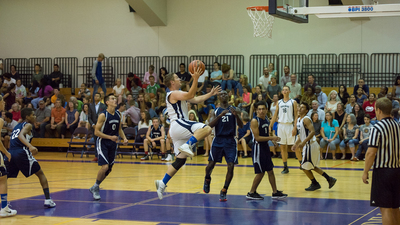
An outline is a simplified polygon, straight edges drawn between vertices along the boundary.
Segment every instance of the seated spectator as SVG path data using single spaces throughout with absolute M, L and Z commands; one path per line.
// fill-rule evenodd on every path
M 253 103 L 254 103 L 256 99 L 257 99 L 260 94 L 261 96 L 261 98 L 264 99 L 265 97 L 266 96 L 262 93 L 262 89 L 261 85 L 257 85 L 256 87 L 255 85 L 255 93 L 252 94 Z M 241 94 L 240 96 L 242 96 Z M 251 89 L 251 86 L 250 87 Z
M 231 89 L 233 89 L 235 86 L 236 88 L 237 83 L 234 79 L 234 71 L 228 64 L 224 63 L 221 68 L 222 74 L 222 79 L 221 86 L 222 90 Z
M 335 153 L 337 146 L 340 142 L 339 135 L 339 125 L 337 120 L 333 119 L 332 113 L 329 110 L 325 115 L 325 120 L 322 122 L 321 127 L 321 131 L 320 131 L 322 139 L 321 139 L 320 143 L 321 153 L 328 144 L 328 147 L 327 151 L 329 150 L 333 151 L 332 156 L 333 160 L 336 160 L 336 157 Z M 344 156 L 343 154 L 342 159 L 344 159 L 345 155 Z
M 161 88 L 166 89 L 166 85 L 165 87 L 164 81 L 165 77 L 168 73 L 167 69 L 165 67 L 161 67 L 159 71 L 159 83 Z
M 7 112 L 6 111 L 4 119 L 5 121 L 4 125 L 3 125 L 7 131 L 7 135 L 4 138 L 4 145 L 6 148 L 10 148 L 10 138 L 12 135 L 12 134 L 14 127 L 19 123 L 11 118 L 13 118 L 13 115 L 11 113 Z
M 314 100 L 317 100 L 317 98 L 312 87 L 308 87 L 305 91 L 300 101 L 300 104 L 305 103 L 309 105 L 311 105 Z
M 51 123 L 46 125 L 46 130 L 50 135 L 51 138 L 53 138 L 56 136 L 53 134 L 57 133 L 54 131 L 57 131 L 58 135 L 58 137 L 64 138 L 65 134 L 66 124 L 65 126 L 65 121 L 66 109 L 63 108 L 61 104 L 61 100 L 57 99 L 55 106 L 52 110 L 51 113 Z
M 355 95 L 351 94 L 353 95 L 350 95 L 349 101 L 347 105 L 346 104 L 345 112 L 348 114 L 352 113 L 353 108 L 356 103 L 356 99 Z
M 400 107 L 399 102 L 393 98 L 392 93 L 388 93 L 387 96 L 388 99 L 392 101 L 392 108 L 393 110 L 397 110 L 398 111 Z
M 356 103 L 354 107 L 353 108 L 352 115 L 353 113 L 356 117 L 357 123 L 357 125 L 361 126 L 360 125 L 364 124 L 364 117 L 365 113 L 361 105 L 357 103 Z
M 142 86 L 141 88 L 138 84 L 140 80 L 139 78 L 133 78 L 132 82 L 131 83 L 131 89 L 130 89 L 133 99 L 133 100 L 137 101 L 138 99 L 139 94 L 142 90 Z
M 39 88 L 39 83 L 36 81 L 32 81 L 28 87 L 28 91 L 27 96 L 28 97 L 24 98 L 24 102 L 25 104 L 29 103 L 35 98 L 37 98 L 40 87 Z
M 19 104 L 18 103 L 14 103 L 9 111 L 11 113 L 12 113 L 13 117 L 13 121 L 14 120 L 18 122 L 22 122 L 21 117 L 21 109 Z
M 364 117 L 364 123 L 366 124 L 361 125 L 360 129 L 360 139 L 357 152 L 356 151 L 355 160 L 353 161 L 358 161 L 360 158 L 362 152 L 364 149 L 366 154 L 367 153 L 369 138 L 371 129 L 373 126 L 370 122 L 370 118 L 369 114 L 365 114 Z
M 311 87 L 315 90 L 316 90 L 316 86 L 319 86 L 315 83 L 315 79 L 314 75 L 309 75 L 308 78 L 308 83 L 304 85 L 304 90 L 307 90 L 309 86 L 310 87 Z
M 290 74 L 290 82 L 288 82 L 285 84 L 282 85 L 285 86 L 289 86 L 290 88 L 289 98 L 298 101 L 296 102 L 300 102 L 301 95 L 302 89 L 301 85 L 297 82 L 297 76 L 296 74 L 292 74 L 291 76 Z M 286 65 L 285 69 L 288 68 Z
M 391 114 L 391 116 L 395 122 L 396 121 L 398 124 L 400 120 L 400 117 L 399 110 L 397 109 L 392 109 Z
M 158 114 L 156 113 L 152 107 L 152 103 L 150 102 L 145 102 L 146 108 L 146 110 L 149 114 L 151 119 L 152 118 L 157 117 L 158 119 Z
M 243 94 L 243 88 L 248 85 L 252 88 L 251 84 L 249 84 L 248 79 L 249 78 L 245 75 L 241 75 L 239 79 L 239 81 L 236 86 L 235 88 L 234 86 L 234 93 L 238 95 L 236 96 L 242 96 Z M 257 94 L 261 93 L 261 89 L 260 87 L 257 93 Z M 229 90 L 231 90 L 230 88 Z
M 129 103 L 133 100 L 133 103 L 134 101 L 136 108 L 137 106 L 137 104 L 133 99 L 133 98 L 132 93 L 131 95 L 130 93 L 126 95 L 125 104 L 126 102 L 126 108 L 129 109 L 131 105 Z
M 127 121 L 126 118 L 127 118 L 125 114 L 126 114 L 126 104 L 127 103 L 124 102 L 120 103 L 118 107 L 118 111 L 119 111 L 122 117 L 121 120 L 121 125 L 123 129 L 127 127 L 128 127 Z
M 127 119 L 129 118 L 129 120 L 127 120 L 128 125 L 128 126 L 133 125 L 131 126 L 136 126 L 139 122 L 141 117 L 140 116 L 140 112 L 141 110 L 134 104 L 138 104 L 133 100 L 132 99 L 129 103 L 130 107 L 128 108 L 127 109 L 125 113 Z
M 243 121 L 243 127 L 241 128 L 237 126 L 238 132 L 238 143 L 241 144 L 244 152 L 242 158 L 247 158 L 248 154 L 247 150 L 248 152 L 247 146 L 252 140 L 252 135 L 250 129 L 250 121 L 249 114 L 246 112 L 242 112 L 241 115 L 241 117 Z
M 81 112 L 79 116 L 79 122 L 77 128 L 84 127 L 90 130 L 90 126 L 91 127 L 89 122 L 89 118 L 90 112 L 89 114 L 90 107 L 88 103 L 87 103 L 83 105 L 83 110 Z M 74 138 L 78 139 L 83 137 L 84 136 L 76 135 L 78 136 L 74 136 Z
M 356 95 L 359 93 L 357 92 L 360 87 L 362 90 L 362 94 L 366 96 L 369 96 L 369 88 L 367 84 L 366 86 L 364 79 L 359 79 L 358 82 L 358 84 L 354 87 L 353 94 Z
M 400 101 L 400 76 L 397 76 L 393 87 L 392 90 L 392 96 L 394 100 Z
M 270 76 L 273 76 L 278 77 L 278 74 L 276 69 L 275 71 L 274 64 L 275 63 L 269 63 L 268 68 Z
M 41 81 L 44 77 L 44 76 L 41 70 L 42 70 L 41 65 L 39 64 L 35 64 L 34 68 L 34 72 L 32 76 L 32 80 L 35 81 L 35 80 L 40 83 Z
M 83 101 L 84 98 L 88 97 L 90 98 L 91 93 L 89 89 L 87 88 L 85 83 L 82 83 L 80 87 L 80 89 L 78 93 L 78 98 L 76 99 Z
M 150 76 L 149 79 L 150 83 L 147 86 L 146 91 L 152 99 L 156 97 L 157 93 L 157 89 L 160 89 L 160 86 L 156 83 L 155 82 L 154 76 Z
M 369 96 L 368 101 L 365 101 L 362 106 L 363 109 L 365 113 L 370 115 L 371 121 L 372 124 L 374 125 L 376 121 L 375 107 L 376 99 L 375 100 L 376 96 L 374 93 L 371 93 Z
M 268 118 L 272 119 L 272 118 L 275 113 L 278 102 L 279 101 L 278 94 L 276 94 L 273 96 L 272 103 L 270 105 L 269 109 L 270 113 L 270 117 Z M 255 118 L 256 115 L 252 115 L 252 118 Z
M 217 99 L 217 96 L 213 95 L 215 96 L 212 96 L 206 100 L 204 101 L 203 108 L 198 111 L 200 112 L 198 113 L 207 115 L 209 114 L 209 110 L 214 109 L 215 109 L 215 105 L 214 104 Z M 206 94 L 211 92 L 213 86 L 209 84 L 206 89 Z
M 315 132 L 315 137 L 317 138 L 317 142 L 320 143 L 321 135 L 320 130 L 321 132 L 321 128 L 322 120 L 319 119 L 319 114 L 316 112 L 312 112 L 311 116 L 309 116 L 311 119 L 313 123 L 313 125 Z M 311 108 L 310 112 L 312 110 Z M 322 155 L 322 152 L 321 153 Z
M 117 104 L 120 104 L 126 96 L 125 95 L 125 87 L 126 86 L 122 85 L 121 80 L 119 77 L 117 80 L 116 78 L 116 84 L 113 88 L 113 92 L 114 94 L 117 98 Z
M 336 91 L 334 90 L 332 90 L 329 94 L 328 96 L 327 103 L 326 103 L 324 111 L 327 112 L 331 112 L 333 115 L 335 111 L 336 113 L 337 108 L 337 104 L 340 103 L 340 100 L 338 96 Z
M 145 128 L 146 129 L 148 129 L 152 124 L 152 120 L 150 118 L 150 114 L 146 111 L 140 111 L 140 120 L 138 124 L 138 131 Z M 146 139 L 145 135 L 137 135 L 135 138 L 135 142 L 142 143 Z
M 355 147 L 359 142 L 358 138 L 359 132 L 359 126 L 355 123 L 357 123 L 356 118 L 353 113 L 349 115 L 347 115 L 346 119 L 346 123 L 343 128 L 343 135 L 344 139 L 341 141 L 340 146 L 341 151 L 344 157 L 345 157 L 345 147 L 348 145 L 352 154 L 351 161 L 357 161 L 357 159 L 355 156 Z
M 82 103 L 85 104 L 90 104 L 91 102 L 91 98 L 90 97 L 86 97 L 82 99 Z
M 387 97 L 388 91 L 388 87 L 384 86 L 382 88 L 381 86 L 380 93 L 377 95 L 381 95 L 381 97 Z M 378 97 L 379 99 L 379 96 Z
M 308 113 L 307 116 L 313 119 L 312 114 L 315 113 L 318 115 L 318 120 L 322 121 L 325 120 L 325 114 L 324 110 L 323 110 L 317 107 L 319 106 L 319 105 L 317 100 L 313 100 L 311 105 L 312 107 Z
M 132 88 L 132 83 L 133 79 L 137 79 L 136 82 L 136 84 L 140 87 L 142 87 L 142 83 L 139 77 L 134 74 L 132 72 L 128 73 L 128 74 L 126 82 L 126 87 L 129 92 Z
M 321 86 L 316 85 L 315 91 L 319 105 L 319 108 L 323 110 L 324 110 L 328 97 L 327 96 L 324 92 L 322 92 Z
M 12 78 L 11 79 L 11 74 L 9 73 L 7 73 L 3 75 L 4 80 L 3 83 L 3 84 L 7 85 L 4 87 L 8 87 L 11 85 L 9 84 L 14 84 L 14 85 L 16 84 L 16 80 Z
M 280 84 L 281 88 L 286 85 L 286 86 L 290 86 L 288 85 L 287 84 L 292 81 L 290 73 L 290 69 L 289 66 L 286 65 L 283 70 L 284 72 L 284 76 L 281 77 Z M 278 76 L 277 73 L 276 76 Z
M 277 83 L 277 78 L 275 76 L 271 76 L 271 83 L 272 84 L 268 85 L 266 92 L 266 99 L 268 103 L 269 105 L 271 101 L 272 103 L 272 97 L 276 94 L 280 97 L 282 89 L 281 88 Z
M 350 97 L 347 91 L 347 90 L 346 86 L 342 84 L 342 85 L 339 86 L 339 89 L 338 96 L 342 103 L 345 105 L 348 103 Z
M 344 110 L 344 106 L 343 103 L 339 102 L 337 106 L 337 110 L 334 114 L 334 119 L 338 121 L 340 128 L 339 126 L 340 133 L 341 131 L 341 130 L 345 124 L 346 123 L 346 119 L 348 115 Z
M 17 102 L 21 105 L 23 105 L 24 100 L 27 95 L 26 89 L 24 85 L 22 85 L 22 83 L 21 79 L 18 79 L 16 82 L 16 87 L 15 91 L 16 95 L 16 102 Z
M 163 127 L 160 123 L 160 121 L 158 117 L 156 117 L 152 119 L 152 124 L 148 129 L 147 134 L 146 132 L 146 137 L 144 140 L 144 146 L 145 156 L 140 160 L 149 160 L 148 151 L 149 153 L 149 145 L 150 147 L 150 151 L 157 146 L 161 146 L 162 160 L 163 161 L 165 161 L 165 131 Z
M 155 69 L 154 65 L 150 65 L 149 67 L 149 71 L 145 73 L 143 80 L 142 88 L 143 86 L 143 88 L 147 88 L 147 87 L 150 83 L 150 76 L 153 76 L 154 80 L 154 82 L 157 82 L 157 75 L 154 70 Z
M 53 94 L 50 99 L 52 104 L 55 104 L 56 100 L 63 94 L 60 93 L 60 89 L 58 87 L 53 89 Z
M 78 111 L 79 115 L 83 109 L 83 105 L 84 103 L 76 98 L 77 97 L 71 96 L 69 101 L 73 102 L 75 104 L 76 110 Z
M 363 90 L 362 88 L 358 88 L 357 93 L 357 95 L 355 95 L 356 99 L 356 102 L 361 105 L 363 105 L 363 103 L 367 100 L 367 96 L 363 94 Z
M 210 76 L 210 80 L 213 86 L 216 86 L 221 85 L 222 79 L 222 72 L 219 67 L 220 67 L 220 64 L 218 62 L 214 62 L 213 67 L 214 70 L 213 71 Z
M 18 72 L 16 71 L 17 69 L 15 65 L 11 65 L 10 67 L 11 73 L 10 71 L 11 75 L 11 79 L 12 78 L 16 80 L 20 79 L 20 76 Z
M 239 104 L 239 106 L 238 107 L 247 112 L 250 110 L 250 107 L 252 103 L 252 95 L 251 91 L 250 86 L 247 85 L 244 89 L 244 92 L 242 96 L 243 103 Z
M 37 108 L 38 106 L 39 101 L 42 100 L 45 96 L 49 97 L 51 96 L 53 92 L 53 88 L 49 85 L 48 85 L 46 80 L 43 77 L 40 82 L 40 88 L 38 92 L 38 98 L 36 98 L 31 101 L 34 107 Z
M 10 110 L 12 106 L 16 101 L 16 97 L 15 88 L 16 88 L 15 84 L 12 83 L 7 89 L 7 90 L 3 97 L 4 100 L 6 105 L 5 109 L 8 110 Z
M 228 88 L 227 92 L 229 97 L 228 105 L 229 104 L 233 106 L 236 106 L 235 101 L 237 96 L 235 95 L 233 90 L 229 90 Z
M 270 79 L 269 71 L 268 67 L 264 67 L 263 70 L 263 76 L 260 77 L 258 83 L 258 84 L 262 86 L 262 91 L 264 92 L 266 91 L 268 87 L 271 82 L 271 77 Z
M 45 107 L 45 103 L 42 99 L 39 103 L 39 105 L 38 109 L 36 109 L 35 113 L 36 117 L 36 121 L 34 125 L 34 136 L 36 137 L 45 138 L 46 127 L 50 122 L 51 114 L 51 110 Z
M 96 124 L 97 124 L 98 116 L 107 108 L 106 105 L 100 102 L 101 98 L 99 93 L 95 93 L 94 96 L 94 102 L 89 105 L 89 117 L 88 119 L 91 127 L 94 129 Z
M 190 109 L 188 113 L 189 119 L 189 121 L 199 122 L 199 119 L 195 110 L 191 109 L 191 111 Z
M 55 70 L 49 75 L 50 81 L 51 79 L 51 84 L 52 88 L 60 88 L 60 85 L 63 74 L 59 71 L 59 66 L 58 64 L 54 64 L 53 69 Z
M 255 97 L 253 97 L 253 101 L 250 108 L 250 112 L 249 115 L 253 115 L 257 109 L 255 107 L 256 103 L 258 103 L 260 101 L 264 101 L 263 95 L 261 93 L 259 94 L 256 93 L 252 95 Z
M 162 89 L 158 89 L 157 92 L 157 101 L 156 105 L 157 105 L 155 108 L 156 113 L 159 114 L 166 108 L 166 94 L 164 90 Z
M 140 93 L 138 96 L 137 100 L 138 108 L 142 111 L 146 111 L 145 96 L 145 94 L 144 93 Z
M 197 93 L 198 92 L 204 93 L 205 91 L 206 86 L 209 84 L 210 84 L 209 79 L 209 74 L 208 70 L 205 69 L 202 75 L 199 77 L 198 82 L 198 89 Z M 190 86 L 192 84 L 191 82 Z
M 34 109 L 33 105 L 31 104 L 33 103 L 30 103 L 26 104 L 24 108 L 30 108 Z
M 49 109 L 50 110 L 52 110 L 54 108 L 54 104 L 50 101 L 52 100 L 46 96 L 43 98 L 43 100 L 45 103 L 45 107 Z M 62 105 L 65 101 L 65 99 L 62 99 L 61 96 L 63 97 L 65 96 L 60 95 L 60 99 L 59 97 L 60 101 L 61 99 Z
M 78 125 L 79 119 L 79 113 L 77 109 L 76 110 L 77 105 L 72 101 L 69 101 L 67 106 L 66 109 L 65 119 L 66 129 L 70 129 L 69 130 L 72 135 Z
M 176 72 L 177 75 L 181 80 L 182 85 L 186 85 L 185 86 L 192 81 L 192 76 L 187 72 L 186 71 L 186 67 L 184 63 L 181 63 L 180 66 L 180 71 Z M 189 88 L 188 89 L 189 91 Z

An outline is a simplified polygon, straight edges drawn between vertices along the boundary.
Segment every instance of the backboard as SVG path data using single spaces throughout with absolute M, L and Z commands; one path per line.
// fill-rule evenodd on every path
M 308 7 L 309 1 L 310 0 L 269 0 L 269 15 L 283 19 L 298 23 L 308 23 L 308 15 L 294 15 L 293 13 L 289 13 L 290 9 L 294 7 Z

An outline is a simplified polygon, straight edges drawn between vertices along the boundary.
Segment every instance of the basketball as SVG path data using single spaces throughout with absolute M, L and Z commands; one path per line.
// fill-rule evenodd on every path
M 192 61 L 189 65 L 189 71 L 192 75 L 196 69 L 197 71 L 198 66 L 199 67 L 201 68 L 201 72 L 200 76 L 201 75 L 204 73 L 205 69 L 205 65 L 202 61 L 198 60 L 196 60 Z

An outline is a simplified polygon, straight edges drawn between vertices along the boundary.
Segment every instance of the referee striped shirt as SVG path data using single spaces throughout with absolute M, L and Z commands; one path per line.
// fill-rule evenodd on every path
M 395 121 L 389 117 L 383 119 L 374 125 L 371 129 L 369 140 L 369 147 L 377 148 L 377 151 L 373 167 L 374 169 L 381 168 L 400 168 L 400 124 Z

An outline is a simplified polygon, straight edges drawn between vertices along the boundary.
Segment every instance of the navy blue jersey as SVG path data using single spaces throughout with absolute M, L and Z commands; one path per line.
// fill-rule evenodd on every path
M 242 128 L 239 127 L 238 132 L 238 139 L 241 139 L 247 132 L 247 130 L 250 130 L 250 122 L 246 122 L 248 123 L 244 124 Z
M 157 138 L 162 136 L 162 132 L 161 129 L 163 129 L 163 126 L 161 125 L 158 126 L 157 129 L 153 126 L 155 125 L 151 125 L 150 137 L 153 138 Z
M 121 118 L 120 112 L 116 111 L 115 111 L 114 115 L 110 114 L 106 109 L 103 113 L 105 114 L 106 119 L 104 122 L 102 127 L 101 128 L 101 132 L 107 135 L 114 136 L 119 136 L 119 130 Z
M 11 136 L 10 143 L 10 150 L 16 149 L 20 149 L 24 147 L 27 147 L 20 141 L 18 137 L 20 133 L 26 124 L 29 124 L 26 122 L 21 122 L 23 123 L 18 123 L 14 128 Z M 30 144 L 31 141 L 33 136 L 31 131 L 29 135 L 28 133 L 25 138 L 27 139 Z
M 230 111 L 220 118 L 217 124 L 214 129 L 215 129 L 215 137 L 235 137 L 237 128 L 236 130 L 237 125 L 236 118 Z M 216 117 L 220 115 L 225 109 L 220 107 L 215 110 L 215 115 Z M 228 110 L 231 108 L 235 111 L 235 107 L 229 105 Z
M 269 120 L 267 118 L 263 119 L 256 117 L 255 119 L 257 120 L 258 124 L 259 136 L 268 137 L 269 137 Z M 254 137 L 254 134 L 253 137 L 253 143 L 258 144 L 264 144 L 268 145 L 268 142 L 257 142 Z

